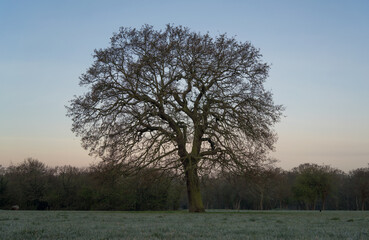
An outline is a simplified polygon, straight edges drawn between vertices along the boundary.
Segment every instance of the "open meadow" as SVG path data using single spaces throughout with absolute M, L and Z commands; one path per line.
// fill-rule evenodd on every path
M 223 211 L 212 211 L 202 214 L 191 214 L 183 211 L 167 212 L 135 212 L 61 211 L 0 211 L 0 239 L 4 240 L 29 239 L 369 239 L 369 212 L 355 211 L 244 211 L 237 212 Z

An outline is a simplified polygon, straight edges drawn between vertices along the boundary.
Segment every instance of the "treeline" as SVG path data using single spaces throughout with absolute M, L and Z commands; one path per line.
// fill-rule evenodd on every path
M 174 210 L 187 208 L 185 184 L 181 176 L 155 169 L 140 170 L 138 174 L 128 175 L 124 169 L 115 165 L 103 163 L 87 168 L 78 168 L 70 166 L 56 167 L 52 168 L 35 159 L 29 158 L 21 164 L 5 168 L 0 166 L 0 209 L 9 209 L 14 205 L 18 205 L 20 209 L 39 210 L 129 210 L 133 211 L 148 210 Z M 287 171 L 274 167 L 255 169 L 239 174 L 224 172 L 211 176 L 207 175 L 201 177 L 203 199 L 206 209 L 247 209 L 264 210 L 268 209 L 333 210 L 369 210 L 369 167 L 361 168 L 345 173 L 329 166 L 312 164 L 303 164 L 291 170 Z

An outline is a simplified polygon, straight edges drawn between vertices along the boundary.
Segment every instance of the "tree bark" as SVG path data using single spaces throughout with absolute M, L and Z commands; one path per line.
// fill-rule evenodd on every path
M 192 162 L 190 157 L 189 156 L 188 160 L 185 165 L 185 175 L 187 188 L 187 192 L 189 208 L 189 212 L 205 212 L 205 211 L 200 190 L 200 184 L 196 166 L 196 164 Z
M 240 210 L 240 207 L 241 199 L 239 199 L 235 202 L 234 207 L 234 209 L 239 210 Z
M 263 206 L 264 196 L 264 191 L 261 191 L 260 195 L 260 199 L 259 204 L 260 210 L 263 210 Z
M 326 198 L 325 194 L 324 196 L 323 194 L 322 203 L 322 210 L 325 210 Z

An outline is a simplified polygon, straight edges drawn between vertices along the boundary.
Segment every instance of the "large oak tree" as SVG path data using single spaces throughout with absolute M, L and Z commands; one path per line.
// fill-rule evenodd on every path
M 123 28 L 111 38 L 111 47 L 94 51 L 95 62 L 80 79 L 80 85 L 87 87 L 88 91 L 84 95 L 75 97 L 68 108 L 68 114 L 73 120 L 73 131 L 82 138 L 82 145 L 106 161 L 113 161 L 130 167 L 139 168 L 147 166 L 164 169 L 173 169 L 183 171 L 186 181 L 190 213 L 204 211 L 199 184 L 199 175 L 203 171 L 214 169 L 241 170 L 258 165 L 265 157 L 266 152 L 273 148 L 276 137 L 271 127 L 279 120 L 282 110 L 282 106 L 274 104 L 271 92 L 266 90 L 263 85 L 268 75 L 269 66 L 262 61 L 260 52 L 248 42 L 239 42 L 223 34 L 214 38 L 209 35 L 192 32 L 186 27 L 167 25 L 166 29 L 161 31 L 154 30 L 152 26 L 145 25 L 140 29 Z

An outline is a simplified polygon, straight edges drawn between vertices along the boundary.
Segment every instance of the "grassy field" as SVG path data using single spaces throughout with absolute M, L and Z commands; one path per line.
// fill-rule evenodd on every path
M 0 211 L 0 240 L 33 239 L 369 239 L 369 212 L 337 211 L 327 211 L 323 212 L 315 211 L 250 211 L 233 212 L 223 211 L 211 211 L 204 214 L 190 214 L 182 211 L 174 212 L 86 212 L 64 211 Z

